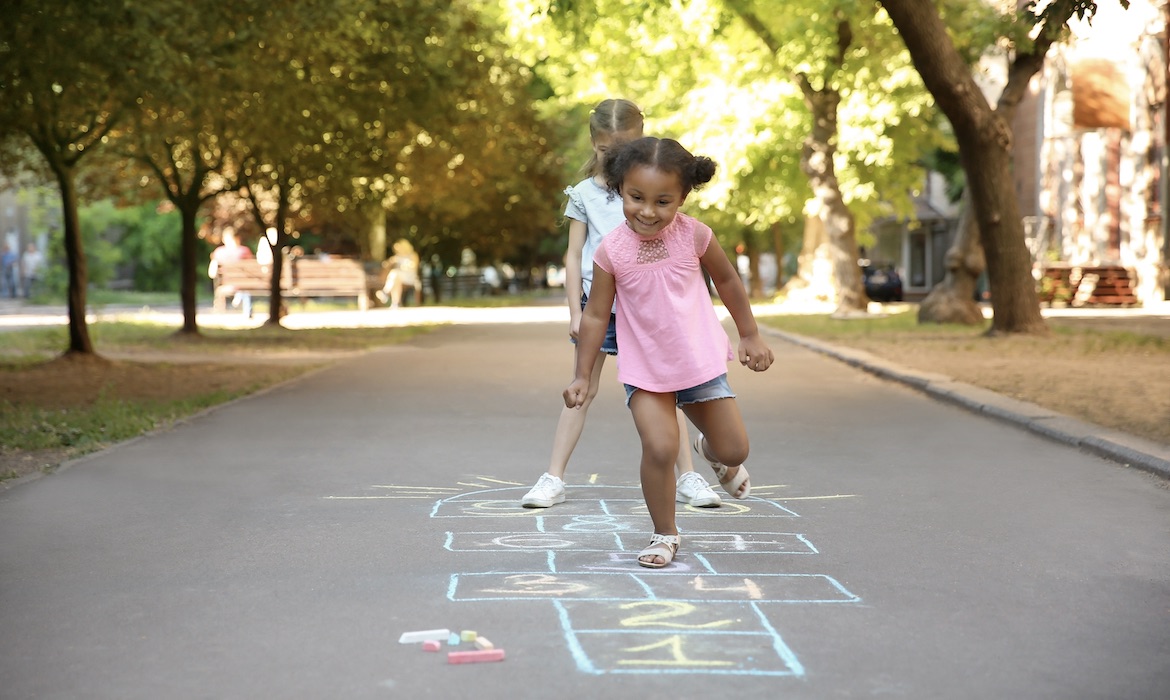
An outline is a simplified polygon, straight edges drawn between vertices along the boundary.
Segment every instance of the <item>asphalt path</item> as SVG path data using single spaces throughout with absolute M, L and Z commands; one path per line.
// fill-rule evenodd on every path
M 776 337 L 777 363 L 764 375 L 729 367 L 752 440 L 752 498 L 713 510 L 679 506 L 683 545 L 675 565 L 660 572 L 639 568 L 634 560 L 651 529 L 637 484 L 638 442 L 611 362 L 568 475 L 569 501 L 546 511 L 521 509 L 517 501 L 545 467 L 571 357 L 563 323 L 451 325 L 404 345 L 363 354 L 255 396 L 214 409 L 167 431 L 123 444 L 0 494 L 0 698 L 633 698 L 655 695 L 767 698 L 1170 698 L 1170 491 L 1165 480 L 946 403 Z M 469 641 L 431 651 L 398 641 L 405 632 L 437 629 L 474 632 L 505 652 L 503 661 L 451 665 L 447 652 L 476 649 Z

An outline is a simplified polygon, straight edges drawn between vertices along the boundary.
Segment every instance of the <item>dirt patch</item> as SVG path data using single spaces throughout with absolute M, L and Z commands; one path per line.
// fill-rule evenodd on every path
M 1170 373 L 1165 352 L 1145 352 L 1135 347 L 1105 348 L 1090 352 L 1083 340 L 1057 337 L 1045 340 L 1032 338 L 983 338 L 963 343 L 942 339 L 919 339 L 913 343 L 892 343 L 874 339 L 854 339 L 849 345 L 909 368 L 946 375 L 963 382 L 986 388 L 1006 396 L 1036 404 L 1070 416 L 1170 445 Z
M 305 372 L 319 365 L 327 356 L 323 353 L 315 353 L 311 361 L 292 363 L 278 359 L 269 365 L 259 362 L 253 353 L 245 360 L 227 355 L 209 363 L 205 355 L 201 361 L 164 362 L 165 354 L 142 355 L 151 361 L 114 360 L 101 357 L 67 356 L 45 363 L 4 370 L 0 394 L 0 402 L 12 406 L 50 410 L 90 407 L 101 401 L 160 404 L 188 401 L 197 397 L 216 396 L 228 397 L 247 394 Z M 56 448 L 36 450 L 16 450 L 0 446 L 0 479 L 16 479 L 35 472 L 51 470 L 62 462 L 101 446 L 91 445 L 87 448 Z
M 203 363 L 138 362 L 100 358 L 74 359 L 61 358 L 53 361 L 6 374 L 0 390 L 0 399 L 16 404 L 51 409 L 93 405 L 100 398 L 130 401 L 164 402 L 223 391 L 241 391 L 252 385 L 263 384 L 289 376 L 289 365 L 270 366 L 231 362 Z

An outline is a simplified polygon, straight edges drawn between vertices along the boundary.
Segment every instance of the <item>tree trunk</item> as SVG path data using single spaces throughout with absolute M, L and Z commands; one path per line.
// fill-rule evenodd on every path
M 834 316 L 844 316 L 867 312 L 868 300 L 865 294 L 859 264 L 859 250 L 856 242 L 854 218 L 844 202 L 835 170 L 836 141 L 838 134 L 838 111 L 841 99 L 840 91 L 831 85 L 827 75 L 821 89 L 814 88 L 807 76 L 801 75 L 800 82 L 803 96 L 812 116 L 813 126 L 803 145 L 800 166 L 809 181 L 815 201 L 815 214 L 821 218 L 829 243 L 829 251 L 837 305 Z M 844 62 L 846 53 L 853 40 L 852 27 L 847 19 L 839 19 L 837 26 L 837 51 L 832 63 L 834 72 L 839 71 Z
M 880 0 L 902 36 L 917 70 L 954 129 L 985 254 L 992 299 L 993 321 L 988 333 L 1048 333 L 1041 313 L 1017 199 L 1011 176 L 1012 152 L 1011 115 L 1030 78 L 1042 64 L 1050 39 L 1037 40 L 1036 54 L 1018 54 L 1009 73 L 1008 83 L 999 102 L 1001 109 L 993 110 L 976 84 L 971 71 L 953 45 L 935 5 L 917 0 Z
M 67 354 L 95 355 L 95 351 L 89 335 L 86 319 L 86 297 L 88 280 L 87 265 L 79 222 L 77 193 L 74 167 L 53 162 L 53 169 L 58 181 L 62 203 L 64 239 L 68 273 L 68 311 L 69 343 Z
M 387 257 L 389 246 L 387 239 L 387 215 L 380 202 L 375 207 L 371 207 L 367 214 L 368 228 L 367 240 L 369 260 L 379 262 L 384 261 Z
M 945 262 L 947 270 L 944 280 L 933 288 L 919 306 L 918 323 L 949 323 L 969 325 L 981 325 L 984 321 L 981 309 L 975 300 L 975 296 L 978 280 L 985 268 L 985 259 L 969 195 L 964 194 L 956 238 L 947 252 Z
M 867 303 L 858 263 L 859 253 L 856 241 L 854 220 L 843 199 L 835 172 L 834 159 L 838 125 L 838 109 L 841 97 L 838 89 L 832 86 L 834 77 L 839 74 L 853 40 L 852 25 L 839 7 L 833 11 L 838 19 L 835 53 L 830 56 L 820 78 L 821 87 L 815 87 L 806 73 L 796 75 L 805 102 L 811 113 L 813 124 L 812 130 L 804 142 L 800 165 L 813 191 L 813 197 L 806 209 L 806 216 L 818 217 L 829 244 L 823 250 L 818 246 L 816 255 L 808 256 L 802 253 L 798 277 L 802 280 L 785 287 L 790 299 L 806 296 L 820 297 L 821 276 L 826 274 L 819 255 L 824 252 L 829 259 L 828 280 L 837 308 L 833 315 L 842 316 L 867 312 Z M 761 39 L 773 54 L 779 56 L 784 48 L 757 15 L 744 3 L 735 2 L 730 6 Z M 811 226 L 806 221 L 806 235 Z
M 1010 140 L 993 139 L 994 125 L 976 142 L 984 147 L 967 148 L 968 154 L 963 160 L 985 252 L 993 313 L 992 325 L 988 333 L 1023 333 L 1046 334 L 1048 329 L 1040 313 L 1039 300 L 1033 275 L 1031 255 L 1026 246 L 1023 223 L 1011 176 Z M 995 114 L 995 119 L 1003 130 L 1009 128 Z
M 199 282 L 198 263 L 196 255 L 198 235 L 196 224 L 197 213 L 201 203 L 197 197 L 188 197 L 182 201 L 179 208 L 181 219 L 181 239 L 180 262 L 181 287 L 180 295 L 183 318 L 183 324 L 179 333 L 186 335 L 199 335 L 197 323 L 197 286 Z
M 744 241 L 744 251 L 748 258 L 748 275 L 749 279 L 748 288 L 749 299 L 759 299 L 763 297 L 763 282 L 760 275 L 759 264 L 759 260 L 760 252 L 759 247 L 752 236 L 748 234 Z
M 805 205 L 809 210 L 805 217 L 802 237 L 801 250 L 797 258 L 797 269 L 795 275 L 784 284 L 783 293 L 786 298 L 793 301 L 830 303 L 835 297 L 832 276 L 831 254 L 823 220 L 812 208 L 818 205 L 813 199 Z
M 271 227 L 276 230 L 276 240 L 272 245 L 273 260 L 270 280 L 269 313 L 264 326 L 280 326 L 284 306 L 281 282 L 285 260 L 284 252 L 289 240 L 287 229 L 289 206 L 289 191 L 292 185 L 286 180 L 276 184 L 277 206 L 273 221 L 270 225 L 265 219 L 258 200 L 249 188 L 249 197 L 253 207 L 253 214 L 262 232 Z
M 819 219 L 828 242 L 828 250 L 835 289 L 836 316 L 865 312 L 867 307 L 858 261 L 859 251 L 856 241 L 853 216 L 844 202 L 835 172 L 834 156 L 836 151 L 837 117 L 840 95 L 836 90 L 825 88 L 815 92 L 806 91 L 806 101 L 813 115 L 813 127 L 802 148 L 801 169 L 808 179 L 814 195 L 811 215 Z

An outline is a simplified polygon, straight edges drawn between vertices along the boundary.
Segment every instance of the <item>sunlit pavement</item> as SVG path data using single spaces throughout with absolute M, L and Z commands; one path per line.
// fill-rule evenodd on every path
M 487 308 L 476 307 L 430 306 L 391 308 L 379 307 L 366 310 L 292 310 L 280 323 L 289 329 L 326 328 L 393 327 L 423 324 L 538 323 L 568 320 L 567 306 L 550 297 L 544 304 Z M 68 320 L 65 307 L 27 305 L 20 301 L 0 298 L 0 331 L 21 328 L 65 325 Z M 89 323 L 123 321 L 182 326 L 182 314 L 176 305 L 163 308 L 141 307 L 106 307 L 92 310 L 86 316 Z M 1044 308 L 1040 312 L 1047 318 L 1117 318 L 1150 317 L 1170 319 L 1170 302 L 1162 301 L 1141 307 L 1119 308 L 1110 307 Z M 215 311 L 206 306 L 197 309 L 197 324 L 204 327 L 236 329 L 258 327 L 267 321 L 267 313 L 257 313 L 250 319 L 237 310 Z M 753 310 L 758 315 L 811 314 L 828 314 L 834 311 L 833 305 L 811 302 L 753 303 Z M 869 314 L 898 313 L 914 308 L 914 304 L 900 303 L 882 304 L 870 303 Z M 983 305 L 984 317 L 991 318 L 991 306 Z M 717 309 L 723 319 L 728 315 L 720 305 Z
M 398 309 L 374 308 L 366 311 L 352 310 L 292 310 L 280 323 L 290 329 L 322 328 L 393 327 L 423 324 L 514 323 L 538 323 L 568 319 L 567 306 L 552 303 L 532 306 L 481 308 L 442 306 L 403 307 Z M 61 325 L 68 323 L 66 308 L 54 306 L 26 306 L 0 303 L 0 330 Z M 181 326 L 183 320 L 181 312 L 177 306 L 164 308 L 138 307 L 110 307 L 91 311 L 86 315 L 89 323 L 122 321 Z M 260 327 L 267 319 L 267 313 L 256 313 L 250 319 L 238 310 L 214 311 L 209 308 L 198 308 L 197 323 L 202 327 L 235 329 Z

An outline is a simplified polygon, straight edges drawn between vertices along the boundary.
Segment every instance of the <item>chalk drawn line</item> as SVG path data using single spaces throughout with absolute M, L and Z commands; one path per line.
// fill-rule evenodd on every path
M 568 607 L 560 601 L 554 601 L 567 646 L 579 671 L 590 675 L 635 674 L 676 675 L 680 674 L 741 675 L 767 677 L 804 677 L 805 670 L 795 654 L 756 604 L 747 604 L 761 628 L 757 631 L 687 632 L 686 637 L 701 640 L 705 638 L 717 643 L 715 649 L 726 650 L 730 640 L 762 638 L 769 639 L 780 667 L 768 668 L 763 661 L 744 655 L 716 660 L 696 660 L 679 653 L 676 648 L 683 638 L 679 635 L 669 636 L 655 643 L 593 655 L 587 654 L 586 645 L 595 637 L 602 637 L 610 641 L 632 636 L 651 636 L 654 632 L 613 629 L 593 630 L 575 627 Z M 622 658 L 617 655 L 624 651 L 641 651 L 654 648 L 672 648 L 674 658 L 642 659 Z M 607 664 L 599 663 L 598 657 L 611 662 Z
M 725 603 L 746 602 L 780 604 L 856 604 L 862 600 L 827 574 L 794 574 L 669 573 L 657 572 L 650 575 L 632 572 L 553 573 L 527 570 L 495 572 L 452 574 L 449 580 L 448 599 L 454 602 L 561 600 L 617 601 L 658 600 L 707 603 Z

